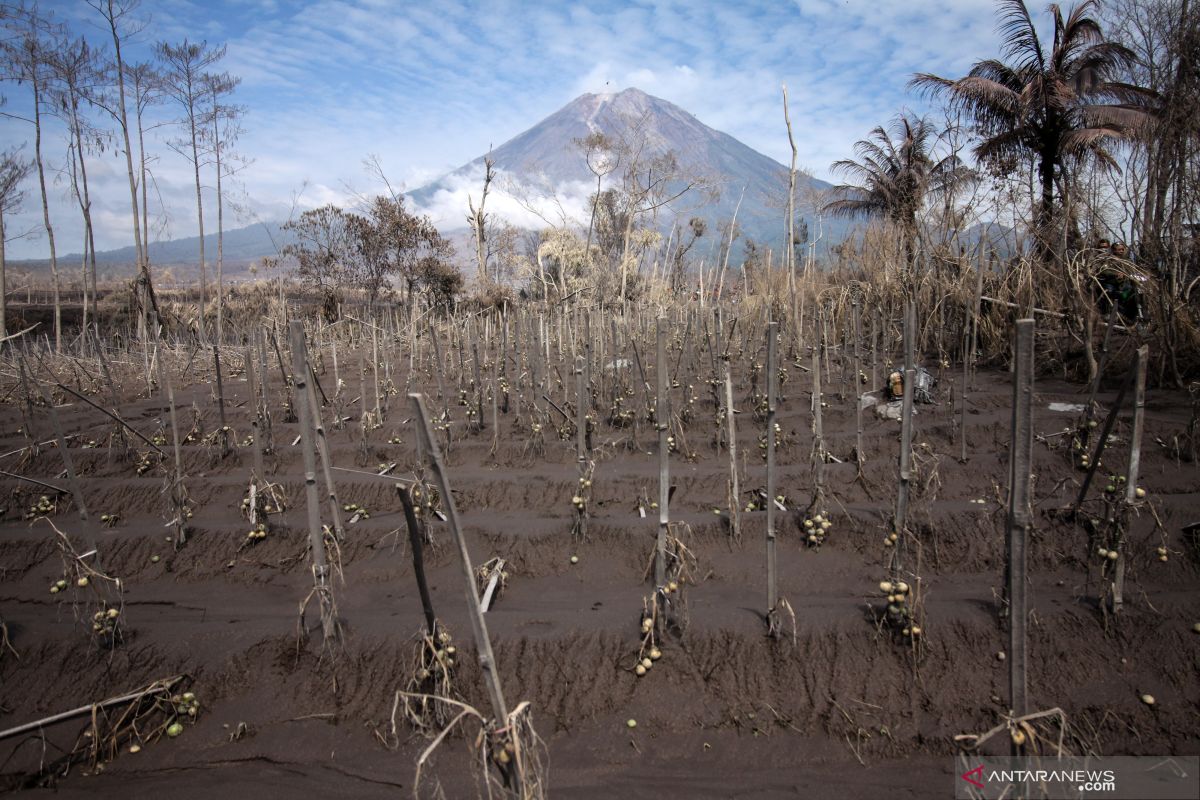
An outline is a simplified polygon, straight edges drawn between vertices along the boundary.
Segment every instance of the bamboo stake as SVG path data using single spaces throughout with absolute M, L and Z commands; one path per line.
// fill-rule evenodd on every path
M 379 364 L 378 331 L 376 326 L 371 324 L 372 342 L 372 350 L 373 356 L 372 363 L 375 404 L 374 413 L 374 420 L 377 425 L 382 423 L 381 393 L 379 375 Z
M 968 449 L 966 429 L 966 410 L 968 399 L 968 388 L 971 358 L 968 353 L 964 353 L 961 389 L 959 401 L 959 426 L 960 448 L 960 463 L 966 463 L 968 459 Z M 963 340 L 964 350 L 967 349 L 970 336 L 968 329 L 963 330 Z
M 265 481 L 263 454 L 262 429 L 258 388 L 256 382 L 255 366 L 250 347 L 247 347 L 245 352 L 246 366 L 246 378 L 250 392 L 252 410 L 250 414 L 250 420 L 253 450 L 254 480 L 259 481 Z
M 669 529 L 669 450 L 668 435 L 670 424 L 670 412 L 668 406 L 668 367 L 666 359 L 666 319 L 660 316 L 657 321 L 657 362 L 656 366 L 657 380 L 657 394 L 655 414 L 656 425 L 658 430 L 659 460 L 659 523 L 656 543 L 655 576 L 656 586 L 660 588 L 666 583 L 666 568 L 665 557 L 666 541 Z
M 767 589 L 767 602 L 766 615 L 769 620 L 777 605 L 777 562 L 775 520 L 776 499 L 775 481 L 775 424 L 777 383 L 776 340 L 777 322 L 771 321 L 767 327 L 767 412 L 766 421 L 767 435 L 766 440 L 767 450 L 766 547 Z
M 864 462 L 863 447 L 863 428 L 861 390 L 862 383 L 860 379 L 861 366 L 860 362 L 861 324 L 858 302 L 856 301 L 851 303 L 853 319 L 853 368 L 852 384 L 854 388 L 854 398 L 856 414 L 856 438 L 855 457 L 860 473 Z
M 724 384 L 729 457 L 730 461 L 730 492 L 729 503 L 731 530 L 734 540 L 741 541 L 740 514 L 740 500 L 741 496 L 737 460 L 737 446 L 735 412 L 733 404 L 733 393 L 731 371 L 728 358 L 723 358 Z
M 294 319 L 290 324 L 294 390 L 293 401 L 299 422 L 304 472 L 309 540 L 312 556 L 315 587 L 321 607 L 323 633 L 327 641 L 334 637 L 336 630 L 336 620 L 331 612 L 332 604 L 330 597 L 329 572 L 325 549 L 320 513 L 316 474 L 316 458 L 314 450 L 314 436 L 309 395 L 307 387 L 309 370 L 305 358 L 303 322 Z
M 1142 442 L 1145 404 L 1145 386 L 1148 363 L 1148 346 L 1144 345 L 1138 349 L 1136 356 L 1136 378 L 1134 398 L 1134 416 L 1131 434 L 1131 449 L 1126 478 L 1125 494 L 1122 509 L 1122 516 L 1126 515 L 1128 509 L 1136 499 L 1137 481 L 1139 477 L 1141 446 Z M 1124 542 L 1124 530 L 1125 520 L 1122 520 L 1121 532 L 1113 586 L 1113 612 L 1121 610 L 1123 603 L 1126 558 Z
M 174 461 L 174 472 L 172 486 L 172 501 L 175 513 L 175 545 L 176 549 L 186 543 L 187 532 L 185 514 L 185 497 L 183 487 L 183 475 L 180 438 L 174 389 L 168 367 L 161 361 L 161 378 L 166 387 L 172 436 L 172 446 Z
M 475 396 L 475 408 L 476 414 L 473 428 L 477 431 L 483 429 L 483 387 L 481 379 L 481 362 L 479 353 L 478 332 L 475 330 L 475 335 L 470 337 L 473 354 L 473 385 Z
M 440 343 L 434 322 L 431 318 L 428 323 L 430 338 L 432 343 L 438 390 L 438 399 L 442 402 L 443 406 L 446 404 L 446 398 L 444 386 L 443 362 Z
M 971 375 L 974 379 L 976 368 L 976 355 L 978 344 L 979 323 L 981 312 L 983 274 L 982 251 L 976 273 L 976 285 L 970 323 L 970 345 L 966 357 L 970 364 Z
M 1010 716 L 1021 717 L 1027 713 L 1027 632 L 1028 600 L 1027 552 L 1030 520 L 1030 491 L 1033 449 L 1032 403 L 1034 364 L 1034 319 L 1023 319 L 1016 322 L 1016 353 L 1013 395 L 1012 436 L 1010 452 L 1010 479 L 1007 530 L 1007 595 L 1009 606 L 1009 650 Z M 1020 755 L 1021 747 L 1014 742 L 1013 755 Z
M 397 482 L 396 489 L 402 505 L 410 540 L 414 573 L 429 635 L 434 636 L 436 632 L 436 618 L 425 573 L 423 555 L 424 543 L 420 524 L 416 516 L 415 508 L 408 487 Z
M 820 513 L 825 513 L 823 508 L 825 491 L 825 451 L 823 437 L 822 385 L 819 352 L 815 347 L 812 354 L 812 372 L 813 390 L 811 409 L 813 420 L 813 434 L 814 438 L 812 454 L 815 477 L 816 491 L 812 506 Z
M 334 533 L 339 542 L 345 539 L 345 530 L 341 515 L 341 508 L 332 474 L 327 435 L 323 425 L 321 407 L 317 401 L 315 389 L 310 381 L 307 387 L 307 392 L 312 428 L 315 435 L 315 443 L 320 459 L 327 495 L 327 499 L 330 507 Z M 310 364 L 307 377 L 315 379 Z M 305 359 L 307 364 L 307 351 L 305 347 Z
M 1074 518 L 1085 499 L 1107 444 L 1109 437 L 1129 388 L 1135 381 L 1139 364 L 1135 363 L 1128 373 L 1119 390 L 1102 427 L 1087 471 L 1075 501 L 1068 515 Z
M 417 428 L 432 472 L 447 511 L 447 522 L 458 548 L 463 577 L 465 582 L 467 603 L 480 665 L 491 702 L 494 718 L 497 723 L 503 723 L 508 717 L 496 663 L 482 610 L 471 561 L 459 519 L 456 503 L 443 462 L 440 449 L 431 429 L 423 395 L 417 392 L 409 395 L 412 404 Z
M 230 430 L 227 424 L 225 409 L 224 386 L 219 351 L 220 351 L 219 343 L 214 345 L 213 350 L 217 392 L 220 429 L 219 436 L 221 443 L 221 458 L 227 457 L 231 453 Z
M 898 479 L 898 492 L 893 527 L 893 531 L 897 537 L 893 559 L 893 573 L 897 578 L 905 560 L 907 511 L 910 490 L 911 466 L 913 398 L 916 370 L 907 369 L 904 375 Z

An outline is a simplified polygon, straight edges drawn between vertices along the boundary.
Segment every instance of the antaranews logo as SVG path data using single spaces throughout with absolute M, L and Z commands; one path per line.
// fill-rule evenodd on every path
M 983 777 L 984 765 L 980 765 L 962 774 L 961 778 L 979 789 L 985 788 L 985 784 L 977 780 Z
M 973 757 L 960 759 L 955 768 L 955 797 L 965 800 L 988 800 L 1018 796 L 1042 798 L 1046 800 L 1083 800 L 1088 797 L 1109 800 L 1127 800 L 1190 798 L 1200 797 L 1200 757 L 1113 757 L 1097 758 Z

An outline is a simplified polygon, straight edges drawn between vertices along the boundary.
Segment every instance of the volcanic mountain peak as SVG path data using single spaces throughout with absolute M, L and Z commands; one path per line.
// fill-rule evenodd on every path
M 581 140 L 596 132 L 640 151 L 644 158 L 673 153 L 682 175 L 702 178 L 718 195 L 714 201 L 691 192 L 674 209 L 680 216 L 703 216 L 713 231 L 730 220 L 741 201 L 737 221 L 747 236 L 772 245 L 782 245 L 787 193 L 787 168 L 728 135 L 709 127 L 681 107 L 633 87 L 621 91 L 583 94 L 537 124 L 489 152 L 488 156 L 504 179 L 496 184 L 498 215 L 507 216 L 503 194 L 505 186 L 523 195 L 527 205 L 529 198 L 553 190 L 563 208 L 586 210 L 588 196 L 595 191 L 595 176 L 589 169 Z M 479 195 L 484 155 L 410 195 L 416 205 L 431 215 L 439 226 L 451 229 L 463 227 L 467 194 Z M 798 197 L 809 187 L 820 189 L 828 185 L 799 175 Z M 620 169 L 607 178 L 608 185 L 619 184 Z M 673 221 L 671 213 L 659 219 L 668 228 Z

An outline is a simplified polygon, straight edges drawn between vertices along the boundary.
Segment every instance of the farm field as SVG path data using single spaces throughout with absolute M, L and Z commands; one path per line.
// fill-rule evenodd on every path
M 1009 706 L 1009 635 L 1003 615 L 1013 380 L 1003 357 L 977 367 L 963 397 L 961 352 L 945 356 L 917 337 L 936 385 L 912 417 L 912 478 L 906 525 L 892 544 L 902 423 L 864 408 L 857 465 L 859 392 L 881 390 L 903 353 L 897 315 L 854 342 L 848 317 L 779 336 L 774 489 L 779 598 L 767 635 L 765 414 L 766 330 L 761 313 L 727 308 L 719 337 L 713 314 L 684 306 L 665 320 L 670 419 L 670 521 L 669 610 L 643 628 L 643 609 L 654 607 L 660 437 L 650 416 L 659 372 L 654 319 L 512 312 L 409 325 L 398 316 L 304 325 L 344 535 L 335 537 L 322 469 L 315 476 L 340 636 L 323 635 L 318 597 L 297 613 L 314 588 L 300 427 L 286 327 L 269 321 L 238 346 L 222 346 L 220 391 L 211 349 L 163 341 L 154 353 L 88 345 L 69 357 L 22 347 L 7 351 L 0 442 L 4 514 L 0 529 L 0 611 L 9 644 L 0 655 L 0 731 L 181 676 L 157 709 L 127 703 L 74 718 L 0 741 L 0 774 L 5 788 L 48 786 L 60 797 L 384 797 L 413 793 L 417 761 L 440 725 L 421 735 L 406 718 L 397 691 L 410 689 L 425 623 L 397 481 L 433 483 L 407 392 L 422 392 L 435 426 L 473 568 L 503 558 L 503 578 L 484 617 L 509 709 L 523 702 L 539 737 L 548 794 L 569 797 L 950 797 L 959 734 L 982 734 L 1005 721 Z M 1034 384 L 1028 639 L 1028 712 L 1062 710 L 1026 723 L 1031 749 L 1047 754 L 1060 739 L 1071 753 L 1200 755 L 1199 543 L 1182 529 L 1200 520 L 1200 472 L 1185 446 L 1196 409 L 1185 391 L 1153 387 L 1146 390 L 1137 500 L 1126 509 L 1124 606 L 1108 611 L 1111 571 L 1098 530 L 1123 493 L 1133 424 L 1128 397 L 1078 520 L 1065 515 L 1085 475 L 1070 442 L 1079 436 L 1089 387 L 1039 373 Z M 439 627 L 453 635 L 452 695 L 489 716 L 489 695 L 474 640 L 461 563 L 441 501 L 423 510 L 425 571 Z M 422 770 L 420 796 L 466 797 L 481 791 L 477 725 L 468 719 L 437 747 Z M 720 354 L 727 353 L 736 418 L 740 538 L 732 532 Z M 41 392 L 55 406 L 90 521 L 81 521 L 49 407 L 36 402 Z M 254 480 L 257 497 L 278 496 L 259 537 L 243 503 Z M 908 583 L 905 621 L 888 618 L 882 581 Z M 813 364 L 821 375 L 822 464 L 814 458 Z M 582 384 L 591 420 L 581 468 L 575 423 Z M 1121 373 L 1097 392 L 1100 423 L 1117 399 Z M 661 656 L 636 674 L 648 630 Z M 1004 728 L 982 750 L 1004 754 L 1012 744 Z M 130 708 L 138 729 L 105 724 Z M 183 732 L 165 736 L 166 708 Z M 97 759 L 86 733 L 104 738 Z M 222 413 L 231 451 L 222 456 Z M 255 445 L 267 448 L 257 477 Z

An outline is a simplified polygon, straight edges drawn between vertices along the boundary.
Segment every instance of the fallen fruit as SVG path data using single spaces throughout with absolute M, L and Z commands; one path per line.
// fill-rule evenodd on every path
M 1137 487 L 1135 490 L 1135 495 L 1138 499 L 1142 499 L 1146 497 L 1146 491 L 1141 487 Z
M 1155 699 L 1152 695 L 1148 694 L 1142 694 L 1141 697 L 1142 702 L 1146 704 L 1151 706 L 1155 704 Z
M 183 731 L 183 724 L 176 722 L 168 726 L 166 730 L 167 737 L 174 738 L 180 735 Z
M 627 720 L 626 724 L 628 728 L 632 729 L 637 727 L 637 723 L 636 720 L 631 718 L 632 719 Z
M 639 677 L 646 675 L 646 669 L 643 665 L 639 663 L 635 668 L 635 674 Z
M 579 560 L 578 556 L 572 555 L 570 558 L 570 563 L 573 564 L 577 564 Z

